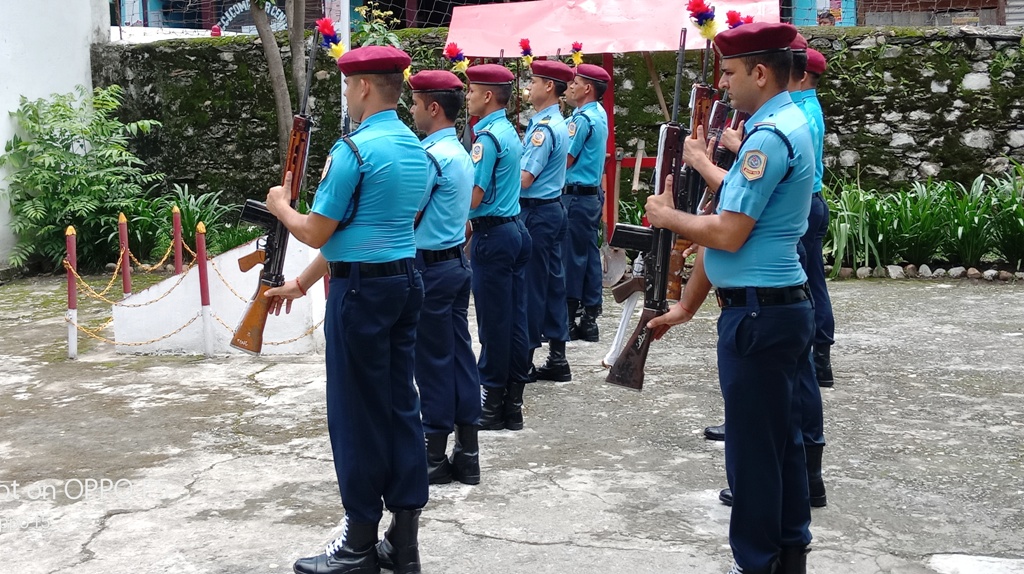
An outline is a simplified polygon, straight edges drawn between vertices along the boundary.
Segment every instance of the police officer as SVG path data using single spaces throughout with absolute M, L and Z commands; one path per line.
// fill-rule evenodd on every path
M 537 380 L 571 381 L 571 370 L 565 355 L 565 345 L 569 339 L 564 270 L 562 258 L 562 246 L 565 240 L 567 225 L 566 210 L 560 199 L 565 182 L 568 147 L 568 128 L 559 108 L 560 99 L 575 75 L 571 67 L 557 60 L 534 60 L 531 65 L 532 75 L 528 99 L 537 112 L 530 120 L 522 141 L 521 178 L 521 199 L 522 217 L 532 239 L 532 251 L 526 272 L 529 346 L 531 353 L 541 345 L 541 334 L 549 341 L 549 355 L 544 365 L 536 369 Z
M 829 208 L 821 194 L 823 171 L 823 146 L 825 131 L 823 112 L 816 90 L 821 76 L 826 71 L 826 60 L 819 51 L 808 47 L 806 73 L 802 79 L 801 106 L 821 136 L 816 142 L 816 164 L 814 189 L 808 231 L 801 240 L 808 257 L 805 269 L 808 274 L 808 281 L 815 303 L 815 330 L 813 342 L 814 365 L 818 384 L 822 387 L 833 387 L 834 379 L 829 351 L 834 343 L 835 320 L 825 278 L 822 251 L 822 242 L 828 230 Z
M 428 172 L 428 160 L 416 136 L 399 120 L 396 110 L 410 56 L 394 47 L 363 47 L 345 53 L 337 62 L 345 78 L 348 111 L 361 126 L 348 137 L 338 141 L 330 151 L 310 213 L 302 215 L 289 206 L 289 184 L 269 190 L 266 206 L 298 240 L 321 249 L 321 256 L 295 279 L 266 294 L 289 301 L 302 294 L 328 270 L 331 278 L 325 318 L 328 428 L 345 515 L 342 535 L 328 545 L 324 553 L 295 562 L 294 571 L 299 574 L 334 574 L 378 571 L 377 533 L 384 506 L 394 513 L 392 523 L 385 536 L 393 567 L 400 572 L 420 572 L 417 535 L 419 515 L 429 496 L 419 399 L 412 380 L 417 320 L 423 298 L 423 285 L 413 262 L 416 253 L 413 226 Z
M 482 411 L 479 426 L 484 430 L 521 430 L 524 425 L 522 411 L 524 386 L 529 380 L 529 355 L 527 334 L 525 269 L 532 249 L 531 238 L 519 216 L 521 141 L 504 112 L 512 93 L 514 76 L 506 67 L 495 64 L 485 64 L 468 68 L 467 107 L 470 115 L 479 117 L 470 154 L 474 167 L 474 187 L 470 213 L 472 284 L 481 349 L 478 364 L 481 386 Z
M 722 310 L 718 325 L 719 376 L 725 403 L 727 477 L 734 496 L 730 526 L 730 541 L 735 561 L 734 574 L 806 573 L 806 549 L 810 541 L 810 511 L 797 386 L 800 363 L 808 361 L 813 324 L 813 310 L 797 252 L 798 241 L 805 231 L 814 177 L 813 146 L 806 120 L 786 90 L 793 58 L 788 46 L 798 32 L 789 24 L 752 23 L 719 33 L 714 41 L 721 58 L 721 88 L 730 91 L 735 108 L 752 114 L 736 164 L 727 172 L 716 167 L 707 156 L 702 128 L 684 146 L 684 161 L 698 170 L 721 199 L 713 215 L 697 216 L 674 210 L 670 193 L 650 197 L 647 203 L 647 217 L 653 225 L 672 230 L 700 245 L 694 269 L 680 302 L 650 324 L 659 338 L 669 326 L 690 320 L 714 283 Z
M 454 123 L 465 102 L 465 91 L 462 81 L 450 71 L 429 70 L 417 73 L 408 80 L 413 92 L 412 116 L 418 130 L 427 135 L 421 142 L 431 162 L 427 180 L 427 192 L 420 203 L 420 215 L 415 226 L 416 262 L 424 283 L 424 299 L 417 331 L 415 359 L 415 379 L 420 392 L 421 408 L 427 451 L 428 478 L 431 484 L 450 483 L 453 478 L 467 484 L 478 484 L 480 480 L 477 431 L 480 414 L 480 382 L 468 326 L 468 313 L 472 273 L 462 248 L 473 190 L 473 163 L 457 136 Z M 452 461 L 446 456 L 447 438 L 455 429 L 456 435 Z
M 827 504 L 825 488 L 822 475 L 822 457 L 825 441 L 823 430 L 823 414 L 821 394 L 812 365 L 812 358 L 810 354 L 800 366 L 798 390 L 800 397 L 801 423 L 806 456 L 810 503 L 812 507 L 823 507 Z M 801 87 L 807 63 L 807 41 L 800 33 L 789 46 L 794 58 L 788 85 L 791 97 L 804 114 L 815 150 L 819 150 L 823 136 L 803 105 L 804 95 Z M 815 213 L 815 202 L 812 198 L 807 230 L 798 245 L 798 254 L 811 288 L 812 301 L 817 315 L 818 300 L 810 279 L 816 270 L 812 268 L 813 256 L 809 258 L 807 248 L 821 222 Z M 720 494 L 720 500 L 727 505 L 732 505 L 732 492 L 725 488 Z M 823 263 L 820 254 L 820 238 L 818 244 L 817 271 L 824 285 Z M 817 177 L 820 156 L 815 155 L 815 172 Z M 821 194 L 816 192 L 818 199 Z
M 609 73 L 601 67 L 590 64 L 581 64 L 576 68 L 575 76 L 566 93 L 566 101 L 576 108 L 568 123 L 568 132 L 570 140 L 567 162 L 566 185 L 563 191 L 562 202 L 566 209 L 568 222 L 566 238 L 563 247 L 563 259 L 565 266 L 567 309 L 570 339 L 596 342 L 599 338 L 599 329 L 596 321 L 602 310 L 602 268 L 597 244 L 603 199 L 601 185 L 605 162 L 608 127 L 607 115 L 600 102 L 611 79 Z M 575 317 L 582 303 L 583 312 L 579 325 L 575 325 Z

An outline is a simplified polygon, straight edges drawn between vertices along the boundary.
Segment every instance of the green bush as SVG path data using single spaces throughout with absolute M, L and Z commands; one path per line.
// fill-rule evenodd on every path
M 75 226 L 78 237 L 78 263 L 83 270 L 94 270 L 117 258 L 117 242 L 109 239 L 110 228 L 116 229 L 117 216 L 137 199 L 146 195 L 145 187 L 160 181 L 163 175 L 143 172 L 143 162 L 127 149 L 129 138 L 151 130 L 160 123 L 148 119 L 125 124 L 112 116 L 122 102 L 123 92 L 118 85 L 96 89 L 90 94 L 80 85 L 73 94 L 54 95 L 49 99 L 28 100 L 22 96 L 18 110 L 11 113 L 23 137 L 17 134 L 6 143 L 0 164 L 10 169 L 6 194 L 11 206 L 11 229 L 19 238 L 9 257 L 11 265 L 59 267 L 65 254 L 65 228 Z
M 897 194 L 898 218 L 903 237 L 902 255 L 906 261 L 921 264 L 931 262 L 947 236 L 947 230 L 942 213 L 946 209 L 945 196 L 946 186 L 929 183 L 914 182 L 909 191 L 902 191 Z
M 1014 172 L 1001 178 L 992 178 L 991 182 L 993 189 L 991 193 L 993 204 L 991 225 L 992 225 L 993 248 L 1001 257 L 1017 269 L 1021 269 L 1024 262 L 1024 167 L 1016 163 Z

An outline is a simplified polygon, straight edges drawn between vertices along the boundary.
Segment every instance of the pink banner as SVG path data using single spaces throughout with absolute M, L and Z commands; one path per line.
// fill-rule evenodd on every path
M 521 38 L 529 38 L 534 56 L 553 56 L 559 51 L 564 58 L 570 56 L 572 42 L 582 42 L 584 54 L 648 51 L 674 51 L 678 48 L 682 27 L 687 26 L 686 49 L 703 49 L 706 43 L 690 20 L 683 1 L 667 2 L 663 0 L 540 0 L 536 1 L 455 7 L 446 42 L 455 42 L 468 57 L 497 57 L 503 49 L 505 58 L 518 58 L 521 53 L 519 42 Z M 715 8 L 719 31 L 726 29 L 726 13 L 733 9 L 760 22 L 779 22 L 778 1 L 709 0 L 708 4 Z

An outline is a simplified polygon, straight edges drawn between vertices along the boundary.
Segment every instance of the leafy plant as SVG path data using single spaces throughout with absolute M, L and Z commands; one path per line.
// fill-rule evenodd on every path
M 827 185 L 822 191 L 830 205 L 831 217 L 830 216 L 828 239 L 835 262 L 833 274 L 837 274 L 841 266 L 859 267 L 869 265 L 869 259 L 872 255 L 877 262 L 879 258 L 868 224 L 868 218 L 873 192 L 862 190 L 858 181 L 853 182 L 840 182 L 838 191 Z
M 871 195 L 866 196 L 865 215 L 867 222 L 867 232 L 874 246 L 875 266 L 887 265 L 899 261 L 906 239 L 904 230 L 901 226 L 898 195 Z
M 906 260 L 912 263 L 921 264 L 931 262 L 936 253 L 940 250 L 948 234 L 942 214 L 946 208 L 945 183 L 927 183 L 913 182 L 910 191 L 900 192 L 897 197 L 898 223 L 903 235 L 903 244 L 902 253 Z
M 401 23 L 400 19 L 395 18 L 392 10 L 380 10 L 380 4 L 368 1 L 366 5 L 353 8 L 362 18 L 352 22 L 353 28 L 351 36 L 351 44 L 360 46 L 377 45 L 381 46 L 388 45 L 401 49 L 401 43 L 397 35 L 393 32 L 395 26 Z
M 122 102 L 123 91 L 118 85 L 97 89 L 90 94 L 82 85 L 73 93 L 30 101 L 22 96 L 18 109 L 11 113 L 24 137 L 16 135 L 6 143 L 0 164 L 10 169 L 6 194 L 11 206 L 11 228 L 19 238 L 9 258 L 14 266 L 41 265 L 58 268 L 65 254 L 65 228 L 74 225 L 78 233 L 78 264 L 85 270 L 95 269 L 116 258 L 117 246 L 108 239 L 109 229 L 116 226 L 117 216 L 137 198 L 145 195 L 144 187 L 162 180 L 161 174 L 143 172 L 144 163 L 128 150 L 129 137 L 149 132 L 161 124 L 150 119 L 124 124 L 113 115 Z
M 622 198 L 619 202 L 619 222 L 637 225 L 641 225 L 643 217 L 645 213 L 646 195 L 635 193 Z
M 986 177 L 979 175 L 972 183 L 970 190 L 965 189 L 960 183 L 949 183 L 957 189 L 949 202 L 945 221 L 950 236 L 944 253 L 951 262 L 969 265 L 979 264 L 982 258 L 992 249 L 992 201 L 985 189 Z
M 1014 172 L 1001 177 L 991 179 L 993 189 L 991 195 L 993 205 L 992 216 L 993 249 L 1009 263 L 1019 269 L 1024 261 L 1024 166 L 1014 162 Z

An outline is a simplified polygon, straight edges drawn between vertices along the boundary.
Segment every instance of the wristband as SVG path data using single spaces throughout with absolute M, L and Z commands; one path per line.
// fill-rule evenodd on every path
M 694 312 L 684 306 L 681 301 L 676 304 L 686 312 L 692 316 L 696 315 L 695 314 Z
M 301 295 L 305 296 L 306 294 L 306 289 L 304 289 L 299 280 L 298 276 L 294 279 L 295 281 L 297 286 L 301 294 Z

